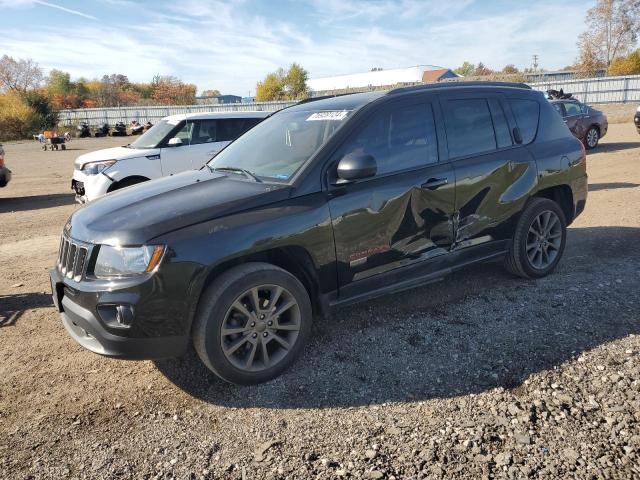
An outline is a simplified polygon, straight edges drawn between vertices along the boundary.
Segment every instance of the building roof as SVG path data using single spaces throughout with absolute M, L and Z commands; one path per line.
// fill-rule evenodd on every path
M 366 72 L 312 79 L 308 81 L 309 88 L 313 91 L 328 91 L 371 86 L 377 87 L 382 86 L 389 86 L 404 83 L 418 83 L 423 82 L 423 75 L 429 71 L 447 71 L 449 70 L 439 66 L 427 65 L 419 65 L 411 67 L 383 70 L 378 70 Z
M 422 77 L 422 82 L 426 83 L 439 81 L 438 80 L 444 75 L 451 70 L 447 69 L 442 68 L 444 69 L 432 70 L 424 71 Z

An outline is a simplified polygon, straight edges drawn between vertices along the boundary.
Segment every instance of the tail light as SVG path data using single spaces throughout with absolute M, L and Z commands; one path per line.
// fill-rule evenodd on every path
M 581 149 L 583 161 L 584 161 L 585 167 L 586 169 L 586 163 L 587 159 L 586 148 L 583 142 L 580 142 Z
M 0 168 L 5 166 L 4 157 L 3 155 L 0 155 Z

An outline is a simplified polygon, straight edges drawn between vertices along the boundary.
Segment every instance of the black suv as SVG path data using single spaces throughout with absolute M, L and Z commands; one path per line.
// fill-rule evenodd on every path
M 50 273 L 54 299 L 68 333 L 83 346 L 102 355 L 144 359 L 181 356 L 192 342 L 202 361 L 222 379 L 247 385 L 265 381 L 281 373 L 303 349 L 314 315 L 327 315 L 332 308 L 427 283 L 472 263 L 503 257 L 508 270 L 524 278 L 544 277 L 555 268 L 565 248 L 566 228 L 584 208 L 587 194 L 586 156 L 582 143 L 573 136 L 543 94 L 520 84 L 472 82 L 400 88 L 386 93 L 352 94 L 303 102 L 274 114 L 224 149 L 199 171 L 186 172 L 124 189 L 77 210 L 64 227 L 57 266 Z

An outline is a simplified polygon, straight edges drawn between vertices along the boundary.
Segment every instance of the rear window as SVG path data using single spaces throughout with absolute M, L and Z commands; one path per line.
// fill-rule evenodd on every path
M 539 118 L 539 105 L 537 101 L 524 99 L 510 99 L 510 104 L 522 137 L 523 144 L 528 144 L 533 141 L 537 133 Z

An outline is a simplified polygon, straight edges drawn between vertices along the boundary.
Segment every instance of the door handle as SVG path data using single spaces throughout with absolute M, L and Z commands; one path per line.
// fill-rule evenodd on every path
M 206 153 L 208 154 L 206 155 L 213 155 L 219 153 L 219 150 L 214 150 Z
M 424 189 L 434 190 L 448 183 L 448 179 L 446 178 L 431 178 L 420 186 Z

